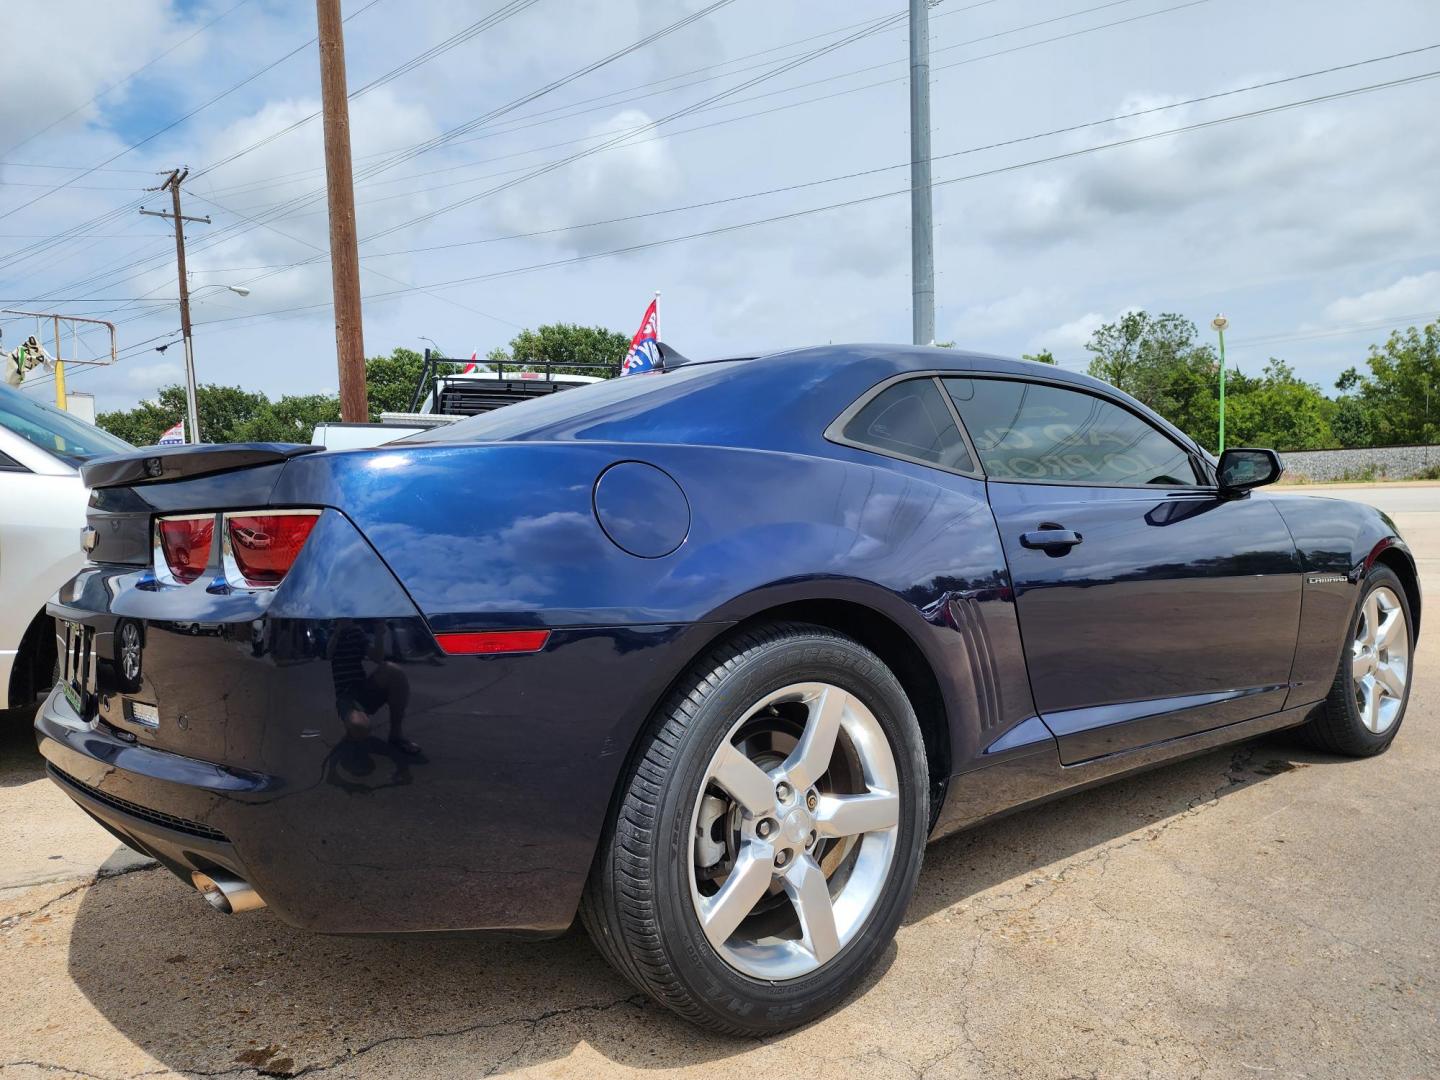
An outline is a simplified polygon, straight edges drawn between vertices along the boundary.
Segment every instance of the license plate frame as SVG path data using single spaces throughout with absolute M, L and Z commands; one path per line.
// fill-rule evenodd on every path
M 95 633 L 93 627 L 69 620 L 62 620 L 64 631 L 64 648 L 62 656 L 61 673 L 62 692 L 68 704 L 82 720 L 89 720 L 93 701 L 94 649 Z

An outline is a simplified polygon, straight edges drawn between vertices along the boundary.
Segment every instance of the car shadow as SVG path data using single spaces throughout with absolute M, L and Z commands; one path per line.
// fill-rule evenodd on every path
M 42 778 L 45 774 L 43 760 L 36 747 L 33 725 L 34 708 L 0 710 L 0 788 L 18 786 Z
M 545 942 L 424 935 L 400 938 L 324 937 L 293 930 L 268 913 L 219 917 L 167 873 L 157 871 L 119 876 L 85 893 L 69 941 L 69 976 L 106 1020 L 149 1055 L 178 1072 L 210 1073 L 249 1067 L 262 1075 L 285 1076 L 337 1066 L 385 1073 L 453 1071 L 458 1061 L 477 1075 L 501 1074 L 574 1056 L 585 1046 L 617 1065 L 648 1069 L 701 1065 L 736 1054 L 756 1043 L 702 1033 L 639 994 L 604 962 L 581 931 Z M 1301 751 L 1283 736 L 1269 736 L 1030 809 L 933 844 L 905 922 L 914 923 L 997 885 L 1022 882 L 1038 868 L 1071 861 L 1135 833 L 1148 836 L 1234 792 L 1290 770 L 1336 759 Z M 852 1001 L 884 977 L 898 950 L 894 943 Z

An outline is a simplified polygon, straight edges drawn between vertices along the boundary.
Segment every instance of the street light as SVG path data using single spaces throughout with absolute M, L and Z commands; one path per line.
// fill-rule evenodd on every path
M 1219 343 L 1219 418 L 1218 453 L 1223 454 L 1225 447 L 1225 399 L 1226 365 L 1224 332 L 1229 326 L 1229 318 L 1218 313 L 1211 321 L 1211 328 L 1217 332 Z
M 185 336 L 185 354 L 187 413 L 190 419 L 189 442 L 198 444 L 200 439 L 197 384 L 195 375 L 193 350 L 188 329 L 188 315 L 185 320 L 186 331 Z M 223 288 L 241 297 L 250 296 L 250 290 L 242 285 L 222 285 L 215 283 L 203 287 L 201 291 L 206 287 Z M 181 302 L 188 307 L 188 301 Z

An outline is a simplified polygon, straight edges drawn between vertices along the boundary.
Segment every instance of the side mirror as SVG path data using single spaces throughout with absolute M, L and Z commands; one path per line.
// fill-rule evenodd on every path
M 1273 483 L 1280 478 L 1284 470 L 1283 464 L 1277 452 L 1270 449 L 1236 448 L 1225 450 L 1220 458 L 1217 473 L 1219 490 L 1222 495 L 1236 495 L 1257 487 Z

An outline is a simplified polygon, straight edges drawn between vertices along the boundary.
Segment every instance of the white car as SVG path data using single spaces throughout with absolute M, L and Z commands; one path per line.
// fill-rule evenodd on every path
M 57 589 L 79 570 L 84 560 L 79 541 L 89 495 L 78 475 L 78 466 L 89 458 L 132 450 L 128 443 L 62 411 L 9 388 L 0 386 L 0 709 L 26 707 L 42 697 L 53 687 L 57 638 L 44 606 Z

